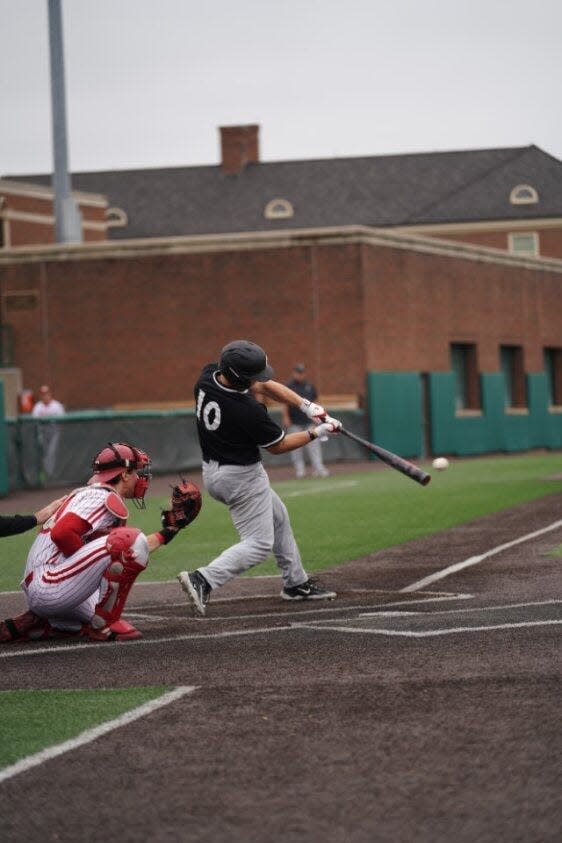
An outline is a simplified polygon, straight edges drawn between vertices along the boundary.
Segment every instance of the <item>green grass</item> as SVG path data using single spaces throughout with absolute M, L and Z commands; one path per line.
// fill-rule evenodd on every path
M 322 480 L 289 481 L 275 484 L 276 489 L 287 505 L 306 569 L 314 572 L 426 535 L 535 499 L 562 491 L 562 481 L 549 479 L 562 472 L 562 455 L 552 454 L 454 460 L 446 472 L 433 472 L 432 483 L 424 488 L 389 468 L 330 477 Z M 226 508 L 205 495 L 202 512 L 197 520 L 171 543 L 153 555 L 144 580 L 164 580 L 173 578 L 180 569 L 191 569 L 207 563 L 237 539 Z M 0 566 L 0 589 L 16 589 L 21 578 L 27 551 L 34 537 L 31 533 L 2 540 L 2 562 Z M 130 523 L 148 532 L 158 529 L 160 508 L 167 505 L 166 498 L 149 498 L 146 511 L 132 510 Z M 255 574 L 275 573 L 277 569 L 272 559 L 254 569 Z
M 120 689 L 72 690 L 20 690 L 0 692 L 0 768 L 6 767 L 27 756 L 75 737 L 85 730 L 112 719 L 148 701 L 159 697 L 169 689 L 163 686 Z

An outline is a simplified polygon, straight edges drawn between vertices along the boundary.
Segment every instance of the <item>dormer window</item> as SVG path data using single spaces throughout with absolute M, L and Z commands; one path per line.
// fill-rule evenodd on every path
M 527 184 L 521 184 L 513 188 L 510 194 L 510 204 L 534 204 L 538 203 L 539 199 L 538 193 L 535 188 Z
M 270 201 L 266 206 L 264 212 L 265 219 L 282 219 L 294 217 L 294 212 L 292 204 L 288 200 L 281 198 L 277 198 Z
M 106 223 L 108 228 L 113 227 L 125 227 L 128 223 L 128 218 L 125 211 L 116 207 L 107 208 L 106 215 Z

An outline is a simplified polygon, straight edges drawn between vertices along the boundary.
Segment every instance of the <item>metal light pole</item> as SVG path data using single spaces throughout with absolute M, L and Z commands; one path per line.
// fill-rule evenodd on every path
M 82 242 L 82 223 L 80 211 L 71 195 L 71 182 L 68 170 L 67 136 L 65 85 L 61 0 L 48 0 L 49 33 L 52 111 L 54 169 L 52 180 L 54 193 L 56 241 L 60 243 Z

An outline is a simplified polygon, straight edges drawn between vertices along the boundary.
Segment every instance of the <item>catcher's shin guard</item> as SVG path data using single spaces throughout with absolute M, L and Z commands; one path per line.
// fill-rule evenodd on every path
M 149 554 L 146 536 L 138 528 L 118 527 L 109 533 L 106 545 L 111 557 L 111 561 L 103 576 L 107 588 L 104 595 L 95 608 L 91 622 L 92 636 L 98 639 L 109 639 L 118 637 L 112 635 L 112 628 L 120 619 L 129 592 L 137 576 L 145 570 Z M 140 637 L 139 633 L 133 637 Z

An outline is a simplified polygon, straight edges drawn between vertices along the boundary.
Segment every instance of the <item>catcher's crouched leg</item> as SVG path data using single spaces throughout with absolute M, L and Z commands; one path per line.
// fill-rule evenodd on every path
M 95 608 L 88 635 L 95 640 L 133 640 L 141 637 L 140 631 L 126 621 L 120 618 L 129 592 L 138 575 L 144 571 L 148 562 L 149 552 L 146 536 L 138 529 L 120 526 L 109 533 L 106 545 L 111 557 L 111 561 L 103 576 L 106 587 L 105 594 Z

